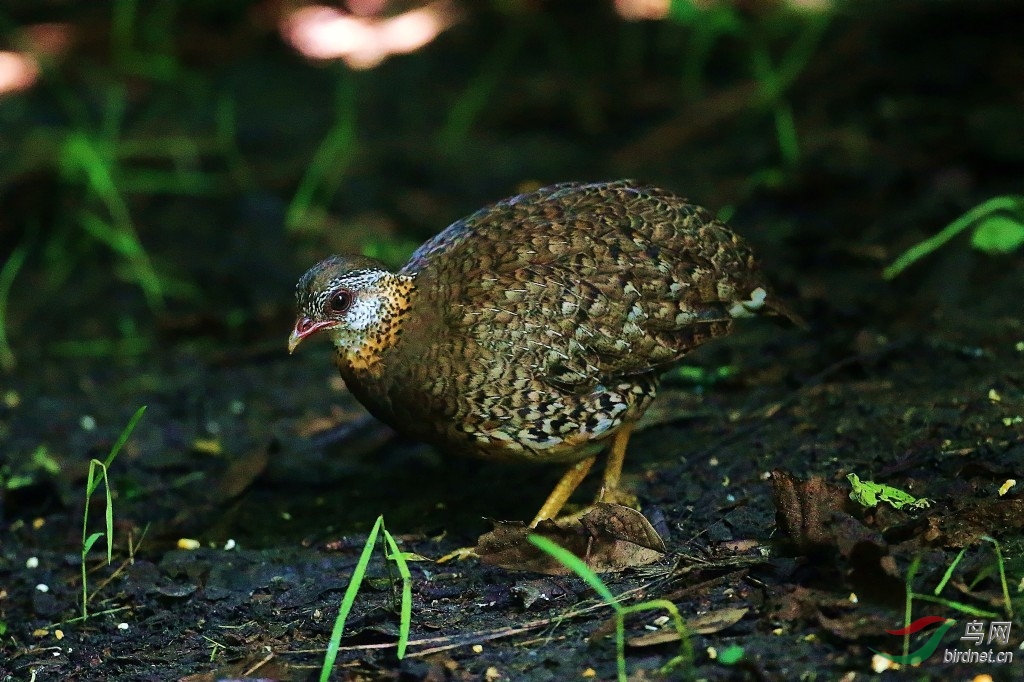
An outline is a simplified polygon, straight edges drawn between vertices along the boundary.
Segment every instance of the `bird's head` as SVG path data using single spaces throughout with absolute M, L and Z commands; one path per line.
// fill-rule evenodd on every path
M 288 341 L 290 354 L 305 339 L 321 331 L 326 332 L 342 358 L 355 366 L 371 366 L 379 360 L 379 353 L 396 341 L 402 315 L 408 306 L 413 286 L 411 278 L 391 272 L 383 264 L 368 258 L 349 256 L 333 256 L 316 264 L 303 275 L 296 287 L 297 320 Z

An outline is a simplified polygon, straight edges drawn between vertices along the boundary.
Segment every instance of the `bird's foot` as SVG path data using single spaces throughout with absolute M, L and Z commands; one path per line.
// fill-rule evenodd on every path
M 639 510 L 639 501 L 637 496 L 621 488 L 613 488 L 609 489 L 602 489 L 595 500 L 595 504 L 602 502 L 624 506 Z

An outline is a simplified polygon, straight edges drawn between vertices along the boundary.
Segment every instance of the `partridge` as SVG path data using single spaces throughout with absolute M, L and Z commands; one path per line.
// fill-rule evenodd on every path
M 348 388 L 373 415 L 406 435 L 452 452 L 485 458 L 569 464 L 568 469 L 531 523 L 555 517 L 594 463 L 601 446 L 611 442 L 602 487 L 603 500 L 616 495 L 631 428 L 655 398 L 660 376 L 696 347 L 730 331 L 734 319 L 765 311 L 788 314 L 772 297 L 747 243 L 705 210 L 668 191 L 629 180 L 559 184 L 502 200 L 458 221 L 422 245 L 397 273 L 371 258 L 335 255 L 315 264 L 297 284 L 298 317 L 288 342 L 289 353 L 310 336 L 324 331 L 336 348 L 336 364 Z

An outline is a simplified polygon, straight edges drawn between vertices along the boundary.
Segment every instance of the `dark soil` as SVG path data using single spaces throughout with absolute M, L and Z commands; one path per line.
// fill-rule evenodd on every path
M 627 645 L 629 679 L 866 679 L 876 650 L 899 655 L 907 587 L 929 597 L 963 551 L 941 596 L 975 611 L 917 598 L 910 620 L 930 614 L 957 619 L 933 657 L 882 679 L 1021 679 L 1024 482 L 999 489 L 1024 472 L 1024 251 L 994 257 L 972 250 L 965 234 L 889 282 L 879 274 L 898 254 L 991 196 L 1021 193 L 1024 180 L 1024 10 L 1012 3 L 954 2 L 851 7 L 834 17 L 818 50 L 787 93 L 799 136 L 800 158 L 790 166 L 780 160 L 772 109 L 759 104 L 740 37 L 715 41 L 702 97 L 683 101 L 677 43 L 691 34 L 668 22 L 624 24 L 607 9 L 473 14 L 428 47 L 358 75 L 306 64 L 280 44 L 255 10 L 187 11 L 177 18 L 194 43 L 181 57 L 192 79 L 235 99 L 240 167 L 213 153 L 198 165 L 224 183 L 205 195 L 132 194 L 129 206 L 156 270 L 185 285 L 154 313 L 118 256 L 77 227 L 79 204 L 93 200 L 55 167 L 18 157 L 33 134 L 54 135 L 60 110 L 44 87 L 0 101 L 9 148 L 0 193 L 0 250 L 30 249 L 7 304 L 7 330 L 19 364 L 3 378 L 0 441 L 0 680 L 316 679 L 344 589 L 378 514 L 405 551 L 412 552 L 412 640 L 405 660 L 396 659 L 399 584 L 394 569 L 378 555 L 350 614 L 333 680 L 613 680 L 616 664 L 611 614 L 582 579 L 493 568 L 476 560 L 433 562 L 490 529 L 489 519 L 530 519 L 561 471 L 464 461 L 401 439 L 366 415 L 335 376 L 326 342 L 286 355 L 294 281 L 324 254 L 372 245 L 398 254 L 467 212 L 532 183 L 634 176 L 654 181 L 714 209 L 733 208 L 730 224 L 755 244 L 778 290 L 809 323 L 809 330 L 756 319 L 691 356 L 690 364 L 727 377 L 698 384 L 673 374 L 630 448 L 625 480 L 670 551 L 659 562 L 603 576 L 613 594 L 672 601 L 693 628 L 694 662 L 658 673 L 680 651 L 678 642 Z M 283 228 L 287 203 L 331 120 L 337 83 L 357 93 L 356 141 L 321 226 L 290 233 Z M 141 77 L 129 81 L 127 127 L 141 140 L 183 127 L 206 139 L 216 97 Z M 87 557 L 90 619 L 80 621 L 82 516 L 89 460 L 104 459 L 133 412 L 148 409 L 110 471 L 115 530 L 111 565 L 99 540 Z M 61 65 L 72 95 L 97 108 L 106 48 L 101 21 L 72 12 L 84 37 Z M 960 638 L 970 620 L 1012 622 L 1010 640 L 977 648 L 1020 655 L 1010 664 L 945 663 L 942 651 L 973 648 Z M 934 501 L 924 509 L 863 508 L 849 500 L 848 473 Z M 454 103 L 483 72 L 497 78 L 468 134 L 437 142 Z M 793 22 L 749 18 L 776 55 L 794 40 Z M 505 69 L 494 66 L 495 41 L 509 25 L 525 31 L 522 46 Z M 628 638 L 657 629 L 659 610 L 629 617 Z M 743 609 L 738 622 L 699 628 L 700 618 L 728 609 Z M 102 486 L 89 505 L 89 534 L 103 530 Z M 28 6 L 11 19 L 19 25 L 54 19 Z M 1007 613 L 994 542 L 998 541 L 1013 612 Z M 733 666 L 715 657 L 736 644 L 744 651 Z M 911 651 L 926 643 L 931 627 L 910 637 Z M 591 481 L 573 498 L 583 503 L 596 492 Z

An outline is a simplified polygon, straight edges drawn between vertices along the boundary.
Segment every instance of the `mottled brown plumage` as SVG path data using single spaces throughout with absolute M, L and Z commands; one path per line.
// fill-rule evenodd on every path
M 570 470 L 564 490 L 538 516 L 555 514 L 590 466 L 597 445 L 619 433 L 605 486 L 615 487 L 629 429 L 655 397 L 659 376 L 695 347 L 730 330 L 733 319 L 772 306 L 747 243 L 704 210 L 667 191 L 627 181 L 588 184 L 567 183 L 506 199 L 456 222 L 421 247 L 397 274 L 371 259 L 334 256 L 312 267 L 297 284 L 299 317 L 289 343 L 291 351 L 305 337 L 325 329 L 337 348 L 337 364 L 347 385 L 372 414 L 406 434 L 450 451 L 489 458 L 582 463 Z

